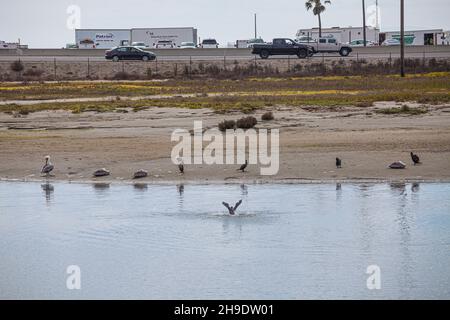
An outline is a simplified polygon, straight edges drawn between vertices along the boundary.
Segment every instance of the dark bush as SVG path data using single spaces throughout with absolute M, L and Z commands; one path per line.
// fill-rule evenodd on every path
M 248 116 L 240 119 L 236 121 L 236 127 L 239 128 L 244 129 L 248 129 L 252 128 L 257 124 L 257 120 L 256 118 L 252 116 Z
M 37 69 L 31 68 L 33 69 L 29 69 L 25 71 L 23 75 L 25 76 L 34 77 L 40 77 L 44 72 L 43 70 Z
M 234 120 L 224 120 L 218 124 L 218 127 L 220 131 L 224 132 L 228 129 L 235 129 L 236 125 L 236 121 Z
M 24 66 L 22 62 L 19 60 L 17 60 L 13 62 L 12 63 L 10 67 L 12 71 L 17 72 L 22 72 L 24 70 Z
M 122 72 L 117 72 L 113 77 L 114 80 L 127 80 L 131 78 L 131 75 L 129 73 L 121 71 Z
M 269 112 L 264 113 L 261 118 L 264 121 L 269 121 L 274 120 L 273 112 L 269 111 Z

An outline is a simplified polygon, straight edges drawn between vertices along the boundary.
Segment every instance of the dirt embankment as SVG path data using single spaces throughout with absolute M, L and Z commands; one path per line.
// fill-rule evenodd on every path
M 186 165 L 186 173 L 180 177 L 177 167 L 170 160 L 171 149 L 176 144 L 171 141 L 171 133 L 178 128 L 192 130 L 194 120 L 203 120 L 204 127 L 215 127 L 222 120 L 240 118 L 242 113 L 218 114 L 208 109 L 151 108 L 139 112 L 119 113 L 115 112 L 103 113 L 90 112 L 75 114 L 65 111 L 50 111 L 38 112 L 23 116 L 0 114 L 0 177 L 4 179 L 19 179 L 24 180 L 41 179 L 40 172 L 46 154 L 51 155 L 55 167 L 53 180 L 87 181 L 92 179 L 93 170 L 106 167 L 113 175 L 96 181 L 129 181 L 135 171 L 142 169 L 149 170 L 149 177 L 141 181 L 150 183 L 169 182 L 265 182 L 285 182 L 315 180 L 346 180 L 351 179 L 374 180 L 450 180 L 450 106 L 430 106 L 428 113 L 420 115 L 394 115 L 377 113 L 380 108 L 396 107 L 395 103 L 377 103 L 374 107 L 354 108 L 325 108 L 273 107 L 257 111 L 254 115 L 259 119 L 264 111 L 271 108 L 276 120 L 258 123 L 259 128 L 280 128 L 280 170 L 275 176 L 261 176 L 259 165 L 250 165 L 247 172 L 241 173 L 236 170 L 240 165 Z M 389 170 L 386 166 L 400 159 L 408 165 L 406 170 Z M 411 164 L 409 151 L 414 151 L 421 156 L 422 164 L 417 166 Z M 335 157 L 343 158 L 343 169 L 335 169 Z

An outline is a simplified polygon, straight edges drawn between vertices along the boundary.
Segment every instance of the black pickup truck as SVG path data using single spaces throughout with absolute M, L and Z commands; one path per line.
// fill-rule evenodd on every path
M 273 55 L 296 55 L 300 58 L 303 59 L 314 54 L 314 49 L 309 46 L 304 44 L 300 44 L 290 39 L 286 38 L 275 38 L 272 43 L 264 44 L 254 44 L 253 47 L 252 54 L 260 55 L 261 59 L 266 59 Z

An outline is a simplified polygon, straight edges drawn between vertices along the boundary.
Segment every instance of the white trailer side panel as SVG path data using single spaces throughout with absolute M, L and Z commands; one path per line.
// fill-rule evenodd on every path
M 150 47 L 154 47 L 158 40 L 171 40 L 176 46 L 180 46 L 181 42 L 192 42 L 197 44 L 197 29 L 193 28 L 136 28 L 131 30 L 131 36 L 132 42 L 143 42 Z
M 130 44 L 131 40 L 131 31 L 122 29 L 77 29 L 75 32 L 76 35 L 75 38 L 76 43 L 80 49 L 91 49 L 95 48 L 100 49 L 109 49 L 113 47 Z

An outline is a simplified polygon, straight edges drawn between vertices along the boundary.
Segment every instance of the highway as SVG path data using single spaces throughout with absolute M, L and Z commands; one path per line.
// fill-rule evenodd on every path
M 76 62 L 91 61 L 105 61 L 104 56 L 105 50 L 99 49 L 36 49 L 8 50 L 2 49 L 0 52 L 0 61 L 13 61 L 19 59 L 23 61 L 37 62 L 54 61 Z M 156 49 L 152 50 L 157 56 L 159 61 L 223 61 L 224 59 L 230 61 L 238 60 L 238 61 L 255 59 L 261 59 L 257 56 L 252 55 L 250 49 L 222 49 Z M 354 52 L 346 59 L 366 59 L 370 60 L 379 59 L 397 58 L 400 56 L 399 47 L 371 47 L 363 48 L 354 48 Z M 450 46 L 412 46 L 406 48 L 406 58 L 450 58 Z M 326 58 L 339 59 L 343 58 L 336 54 L 317 54 L 311 59 L 322 59 Z M 270 59 L 287 59 L 287 56 L 277 56 Z M 294 55 L 290 59 L 297 59 Z

